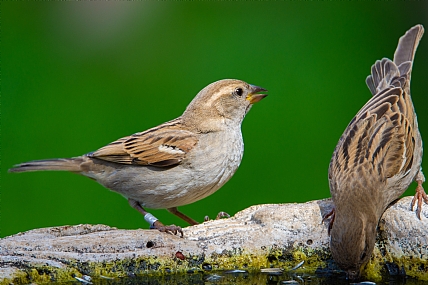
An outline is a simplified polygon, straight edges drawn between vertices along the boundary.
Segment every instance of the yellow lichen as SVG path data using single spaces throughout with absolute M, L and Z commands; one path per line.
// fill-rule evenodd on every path
M 307 259 L 307 257 L 305 253 L 301 251 L 297 250 L 298 251 L 293 252 L 293 256 L 294 260 L 299 261 L 299 262 L 302 261 L 306 261 Z
M 317 269 L 326 267 L 326 263 L 331 257 L 329 251 L 307 249 L 302 247 L 294 248 L 281 248 L 273 246 L 272 248 L 265 248 L 256 252 L 250 252 L 240 249 L 225 251 L 219 254 L 206 255 L 188 255 L 168 257 L 144 256 L 113 261 L 97 262 L 82 262 L 69 260 L 66 268 L 59 268 L 47 266 L 42 266 L 20 271 L 12 280 L 2 280 L 1 285 L 12 283 L 17 284 L 36 283 L 41 284 L 53 281 L 69 281 L 84 274 L 89 275 L 93 278 L 108 277 L 125 277 L 130 274 L 151 277 L 157 276 L 161 278 L 172 273 L 178 274 L 208 270 L 212 272 L 233 269 L 244 269 L 249 272 L 257 272 L 262 268 L 267 268 L 271 267 L 282 268 L 287 271 L 304 260 L 303 265 L 296 270 L 313 275 Z M 393 262 L 405 268 L 407 275 L 423 280 L 428 280 L 428 261 L 411 259 L 403 257 L 399 260 L 391 260 Z M 363 270 L 363 276 L 373 281 L 381 281 L 381 274 L 386 260 L 390 260 L 387 256 L 381 254 L 379 250 L 375 250 L 372 258 Z
M 0 279 L 0 285 L 21 284 L 27 284 L 28 282 L 27 275 L 25 272 L 19 271 L 11 278 Z
M 410 258 L 406 256 L 402 256 L 401 258 L 394 259 L 394 263 L 396 263 L 399 267 L 403 267 L 406 273 L 406 275 L 413 277 L 419 280 L 428 281 L 428 260 L 426 259 L 422 259 Z
M 378 261 L 376 261 L 370 260 L 367 264 L 363 270 L 363 271 L 362 275 L 371 281 L 377 282 L 381 281 L 382 278 L 381 273 L 382 266 L 380 265 Z
M 372 254 L 371 258 L 362 271 L 362 275 L 367 278 L 367 279 L 375 282 L 379 282 L 382 278 L 381 272 L 384 264 L 384 258 L 378 248 L 375 248 Z
M 40 284 L 47 283 L 54 281 L 69 281 L 86 274 L 94 278 L 102 276 L 107 277 L 124 277 L 131 273 L 136 275 L 153 276 L 160 276 L 171 273 L 185 273 L 191 270 L 203 270 L 207 268 L 214 271 L 219 270 L 240 269 L 244 269 L 250 272 L 258 272 L 261 268 L 272 267 L 279 267 L 288 270 L 303 260 L 307 263 L 298 270 L 303 272 L 312 273 L 319 267 L 325 265 L 315 252 L 310 253 L 301 249 L 295 249 L 290 252 L 290 249 L 281 249 L 277 247 L 273 247 L 256 253 L 250 253 L 240 249 L 207 256 L 201 255 L 186 256 L 183 260 L 179 258 L 145 256 L 129 259 L 101 262 L 82 262 L 69 260 L 68 267 L 64 269 L 47 266 L 38 267 L 28 270 L 21 271 L 13 280 L 3 281 L 0 285 L 12 283 L 17 284 L 23 284 L 31 282 Z

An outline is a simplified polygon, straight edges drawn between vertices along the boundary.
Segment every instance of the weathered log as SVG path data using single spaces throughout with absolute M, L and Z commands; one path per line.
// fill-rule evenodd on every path
M 205 222 L 199 225 L 184 228 L 184 238 L 151 230 L 122 230 L 102 225 L 78 225 L 36 229 L 0 239 L 0 284 L 22 284 L 33 282 L 67 281 L 85 275 L 96 277 L 119 277 L 133 275 L 160 275 L 190 271 L 243 269 L 250 272 L 256 272 L 263 268 L 281 268 L 287 270 L 304 261 L 303 265 L 298 270 L 309 273 L 334 271 L 338 269 L 331 257 L 329 249 L 328 222 L 322 223 L 322 216 L 331 210 L 332 204 L 330 199 L 304 203 L 255 205 L 239 212 L 233 218 Z M 428 207 L 424 205 L 420 221 L 410 209 L 411 197 L 405 197 L 389 208 L 380 220 L 377 243 L 372 258 L 364 270 L 365 277 L 371 280 L 379 280 L 389 269 L 391 274 L 402 273 L 423 280 L 428 280 Z

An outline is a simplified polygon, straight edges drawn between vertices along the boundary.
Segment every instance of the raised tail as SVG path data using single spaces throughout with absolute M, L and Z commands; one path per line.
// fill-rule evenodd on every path
M 424 32 L 424 29 L 422 25 L 416 25 L 407 31 L 400 39 L 396 50 L 394 56 L 394 63 L 398 66 L 407 61 L 413 62 L 414 57 L 417 47 L 422 36 Z
M 40 171 L 62 171 L 81 172 L 81 164 L 83 161 L 83 157 L 75 157 L 77 158 L 61 159 L 53 159 L 41 160 L 31 161 L 15 165 L 13 168 L 9 169 L 9 172 L 17 172 Z
M 371 75 L 367 76 L 366 83 L 373 96 L 392 86 L 405 88 L 404 89 L 409 92 L 410 75 L 416 50 L 420 40 L 424 32 L 424 29 L 422 25 L 416 25 L 407 31 L 399 40 L 398 45 L 394 54 L 394 61 L 384 58 L 381 60 L 377 60 L 371 69 Z

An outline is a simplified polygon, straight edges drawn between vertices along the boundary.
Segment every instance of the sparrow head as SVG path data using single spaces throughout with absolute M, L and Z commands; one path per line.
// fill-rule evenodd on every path
M 223 129 L 225 125 L 233 124 L 240 126 L 245 116 L 250 109 L 252 105 L 268 95 L 260 92 L 267 92 L 267 89 L 252 85 L 240 80 L 228 79 L 224 79 L 210 84 L 200 91 L 188 106 L 182 116 L 184 122 L 195 127 L 201 131 L 215 131 Z
M 363 267 L 369 260 L 373 251 L 376 240 L 376 223 L 369 222 L 357 215 L 353 216 L 347 216 L 344 220 L 336 211 L 336 217 L 331 232 L 330 246 L 333 258 L 340 268 L 346 271 L 348 280 L 354 280 L 359 278 Z

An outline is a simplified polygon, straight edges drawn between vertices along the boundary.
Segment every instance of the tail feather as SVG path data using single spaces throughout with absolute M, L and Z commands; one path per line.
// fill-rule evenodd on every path
M 39 171 L 43 171 L 47 170 L 56 171 L 63 171 L 80 172 L 81 168 L 80 166 L 83 161 L 83 158 L 75 157 L 77 158 L 61 159 L 53 159 L 41 160 L 31 161 L 15 165 L 13 168 L 9 169 L 9 172 L 18 172 Z
M 371 74 L 366 79 L 366 83 L 373 96 L 379 94 L 384 90 L 392 86 L 401 87 L 408 91 L 410 79 L 410 74 L 415 53 L 420 40 L 424 32 L 424 29 L 422 25 L 416 25 L 407 31 L 400 39 L 394 55 L 394 61 L 384 58 L 381 60 L 377 60 L 371 69 Z
M 406 32 L 400 39 L 396 50 L 394 56 L 394 63 L 398 66 L 407 61 L 413 62 L 414 57 L 417 47 L 422 36 L 424 32 L 424 29 L 422 25 L 416 25 Z

